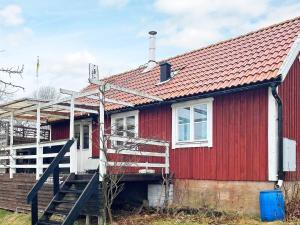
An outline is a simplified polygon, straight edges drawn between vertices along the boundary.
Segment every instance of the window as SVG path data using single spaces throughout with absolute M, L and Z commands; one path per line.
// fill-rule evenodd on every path
M 129 112 L 119 113 L 111 115 L 111 123 L 112 133 L 119 136 L 130 137 L 128 138 L 137 137 L 138 135 L 138 111 L 131 111 Z M 116 141 L 113 143 L 117 146 L 123 145 L 123 141 Z
M 83 149 L 89 149 L 90 136 L 90 132 L 89 129 L 90 129 L 88 124 L 84 124 L 83 127 Z
M 80 149 L 81 142 L 80 139 L 81 141 L 80 130 L 80 125 L 78 124 L 74 126 L 74 132 L 75 134 L 74 135 L 77 141 L 77 149 Z
M 91 136 L 91 122 L 87 121 L 77 121 L 75 122 L 74 131 L 74 135 L 77 141 L 77 149 L 80 149 L 87 150 L 90 148 Z
M 173 148 L 195 147 L 199 147 L 204 146 L 212 147 L 212 103 L 213 99 L 211 97 L 207 99 L 203 99 L 190 101 L 181 103 L 177 103 L 172 105 L 172 123 L 173 127 L 172 132 L 172 142 Z

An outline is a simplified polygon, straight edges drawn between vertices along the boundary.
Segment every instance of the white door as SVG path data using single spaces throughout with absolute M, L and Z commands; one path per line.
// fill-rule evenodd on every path
M 98 165 L 97 164 L 97 160 L 93 159 L 92 158 L 92 122 L 83 120 L 81 121 L 75 122 L 74 130 L 75 134 L 74 135 L 77 140 L 77 148 L 78 168 L 78 172 L 84 172 L 87 170 L 93 170 L 97 169 Z

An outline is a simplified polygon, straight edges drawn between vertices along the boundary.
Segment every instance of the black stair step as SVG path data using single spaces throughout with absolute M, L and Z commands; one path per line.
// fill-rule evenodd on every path
M 55 209 L 53 210 L 48 210 L 47 209 L 46 214 L 53 214 L 60 215 L 64 216 L 69 214 L 69 211 L 65 210 L 61 210 Z
M 68 184 L 86 184 L 91 180 L 85 179 L 81 179 L 79 180 L 71 180 L 65 182 Z
M 40 222 L 39 220 L 37 224 L 40 225 L 61 225 L 62 223 L 57 221 L 47 220 L 41 220 Z
M 74 201 L 66 200 L 53 200 L 52 202 L 55 204 L 74 204 L 77 202 L 73 200 Z
M 70 190 L 61 190 L 58 192 L 63 193 L 71 193 L 80 194 L 84 191 L 80 190 L 72 190 L 68 189 Z
M 93 174 L 79 174 L 74 176 L 76 177 L 75 178 L 71 180 L 90 180 L 93 176 Z

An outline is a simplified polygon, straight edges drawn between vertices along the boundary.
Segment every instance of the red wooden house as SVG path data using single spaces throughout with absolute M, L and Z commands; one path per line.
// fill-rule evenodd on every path
M 169 155 L 170 171 L 173 177 L 173 202 L 179 204 L 200 207 L 206 204 L 224 209 L 245 210 L 249 212 L 258 212 L 258 191 L 282 186 L 282 183 L 300 180 L 300 151 L 298 145 L 300 141 L 300 91 L 300 17 L 253 32 L 158 62 L 150 58 L 148 65 L 103 79 L 101 84 L 114 85 L 158 97 L 161 101 L 110 87 L 105 93 L 105 99 L 116 99 L 105 104 L 105 129 L 107 133 L 115 131 L 117 135 L 126 138 L 140 138 L 160 140 L 170 143 Z M 98 165 L 88 160 L 99 159 L 99 116 L 91 111 L 89 114 L 75 115 L 74 130 L 78 148 L 82 155 L 81 168 L 90 169 Z M 60 119 L 50 123 L 52 141 L 69 138 L 70 129 L 69 120 Z M 163 164 L 163 169 L 167 170 L 168 165 L 164 164 L 164 158 L 138 156 L 139 165 L 125 171 L 129 173 L 138 173 L 144 168 L 158 170 L 154 163 Z M 99 100 L 83 96 L 76 104 L 88 106 L 90 110 L 98 109 Z M 116 161 L 126 160 L 128 156 L 111 152 L 112 159 Z M 82 93 L 90 92 L 99 88 L 97 81 L 85 88 Z M 122 146 L 124 139 L 111 140 L 109 145 Z M 149 184 L 148 194 L 156 190 L 157 186 Z M 162 149 L 155 147 L 146 150 L 161 153 Z M 151 33 L 150 41 L 156 33 Z
M 280 180 L 289 181 L 300 180 L 300 152 L 298 145 L 300 138 L 300 115 L 298 111 L 300 104 L 300 61 L 299 57 L 300 45 L 300 19 L 297 18 L 232 39 L 167 59 L 153 65 L 142 67 L 106 78 L 106 82 L 141 91 L 161 97 L 163 102 L 152 101 L 119 92 L 108 92 L 107 95 L 135 104 L 134 108 L 111 104 L 106 107 L 108 118 L 107 127 L 115 125 L 125 129 L 134 124 L 134 129 L 139 137 L 161 139 L 171 143 L 170 158 L 170 170 L 175 180 L 175 192 L 185 188 L 190 191 L 182 201 L 195 205 L 202 202 L 200 195 L 212 190 L 219 194 L 221 199 L 228 203 L 228 208 L 245 206 L 243 199 L 253 198 L 254 211 L 258 209 L 258 190 L 272 188 L 276 184 L 282 185 Z M 297 155 L 289 148 L 284 148 L 282 143 L 296 143 Z M 93 146 L 92 155 L 97 158 L 99 150 L 97 146 Z M 52 135 L 59 135 L 59 131 L 53 124 Z M 92 84 L 82 91 L 91 90 L 97 86 Z M 93 142 L 97 142 L 97 136 L 93 136 Z M 279 114 L 282 109 L 282 122 Z

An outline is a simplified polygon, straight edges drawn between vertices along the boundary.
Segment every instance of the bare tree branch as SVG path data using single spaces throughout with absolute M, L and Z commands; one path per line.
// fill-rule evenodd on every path
M 21 68 L 17 67 L 15 70 L 13 67 L 7 68 L 3 68 L 5 67 L 0 68 L 0 72 L 4 72 L 8 74 L 9 75 L 13 74 L 17 74 L 21 75 L 23 73 L 24 69 L 24 65 L 23 64 Z
M 14 84 L 11 82 L 6 82 L 2 80 L 0 80 L 0 84 L 1 82 L 4 86 L 5 87 L 4 89 L 5 91 L 5 88 L 9 87 L 17 88 L 20 89 L 25 90 L 24 87 L 23 87 L 19 85 Z M 9 92 L 1 91 L 4 93 L 8 93 Z

